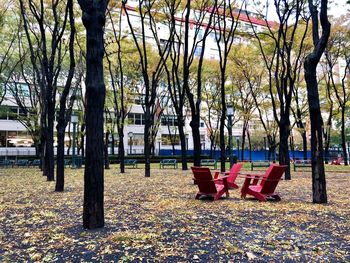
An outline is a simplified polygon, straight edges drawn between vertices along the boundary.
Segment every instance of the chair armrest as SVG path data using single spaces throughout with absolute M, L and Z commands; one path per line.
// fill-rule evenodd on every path
M 230 177 L 228 176 L 222 176 L 213 180 L 215 183 L 215 181 L 219 181 L 228 180 L 226 179 Z
M 214 178 L 214 180 L 219 178 L 220 172 L 219 171 L 215 171 Z
M 249 178 L 253 179 L 260 178 L 264 176 L 264 174 L 244 174 L 238 173 L 238 176 L 242 178 Z

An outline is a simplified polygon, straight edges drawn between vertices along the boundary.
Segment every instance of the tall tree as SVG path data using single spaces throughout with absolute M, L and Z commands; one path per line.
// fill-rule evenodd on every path
M 144 145 L 145 167 L 145 177 L 150 177 L 150 167 L 151 147 L 154 136 L 154 129 L 157 124 L 156 124 L 155 120 L 160 118 L 158 113 L 159 109 L 159 100 L 157 103 L 157 92 L 161 75 L 164 71 L 165 64 L 170 53 L 170 45 L 174 32 L 174 27 L 170 28 L 165 46 L 161 46 L 161 40 L 158 34 L 157 22 L 159 11 L 165 13 L 173 14 L 176 13 L 176 1 L 168 0 L 163 4 L 162 2 L 154 0 L 150 1 L 140 0 L 138 2 L 138 7 L 139 25 L 141 29 L 140 38 L 136 29 L 136 23 L 131 22 L 127 5 L 127 0 L 123 0 L 123 8 L 126 14 L 127 20 L 131 34 L 139 54 L 144 88 L 143 87 L 144 100 L 143 105 L 145 121 L 144 128 Z M 148 46 L 147 39 L 150 35 L 153 39 L 156 46 L 156 54 L 149 49 Z
M 192 131 L 193 140 L 194 164 L 196 166 L 200 166 L 201 146 L 200 129 L 200 111 L 202 95 L 202 72 L 204 60 L 204 55 L 206 44 L 206 40 L 212 28 L 213 17 L 216 12 L 217 0 L 193 1 L 194 5 L 191 7 L 191 0 L 187 0 L 184 12 L 185 16 L 184 23 L 184 38 L 183 67 L 183 84 L 191 111 L 191 119 L 190 124 Z M 196 80 L 196 87 L 191 89 L 190 80 L 190 70 L 194 57 L 195 52 L 199 53 Z M 190 46 L 189 38 L 190 28 L 194 25 L 196 26 L 194 32 L 192 46 Z M 191 9 L 195 18 L 195 21 L 190 21 Z
M 175 28 L 176 23 L 179 23 L 178 18 L 176 12 L 167 17 L 168 30 L 175 27 L 173 36 L 171 40 L 169 62 L 165 66 L 165 71 L 167 76 L 168 90 L 172 105 L 176 114 L 178 119 L 177 124 L 180 139 L 181 151 L 181 156 L 182 170 L 188 170 L 187 159 L 187 151 L 188 146 L 186 142 L 186 136 L 190 136 L 188 134 L 186 135 L 184 130 L 185 124 L 185 119 L 184 110 L 186 99 L 186 92 L 183 83 L 182 79 L 183 73 L 181 65 L 181 44 L 183 41 L 183 33 L 182 26 Z M 180 0 L 177 4 L 181 4 Z M 182 25 L 182 22 L 179 24 Z
M 58 81 L 61 76 L 63 56 L 64 51 L 62 50 L 63 42 L 63 37 L 66 29 L 68 17 L 68 6 L 64 1 L 54 0 L 48 3 L 43 0 L 38 1 L 32 0 L 25 1 L 19 0 L 20 6 L 20 10 L 24 29 L 29 48 L 31 61 L 35 74 L 36 80 L 40 88 L 40 98 L 42 107 L 41 114 L 41 120 L 42 130 L 41 143 L 43 151 L 44 163 L 43 172 L 49 182 L 54 180 L 54 125 L 56 97 Z M 61 16 L 63 13 L 63 19 Z
M 228 62 L 228 57 L 231 50 L 234 39 L 235 32 L 238 24 L 237 21 L 240 15 L 241 11 L 238 12 L 237 19 L 234 15 L 234 11 L 236 2 L 237 1 L 226 0 L 218 2 L 217 8 L 217 13 L 214 19 L 215 37 L 218 49 L 219 55 L 220 77 L 220 93 L 221 105 L 222 109 L 220 119 L 220 142 L 221 172 L 225 171 L 226 158 L 225 151 L 225 137 L 224 139 L 225 132 L 226 110 L 226 99 L 225 88 L 227 77 L 226 69 Z
M 313 0 L 308 0 L 308 3 L 312 21 L 312 34 L 314 49 L 306 58 L 304 63 L 305 77 L 307 85 L 308 98 L 311 126 L 311 150 L 312 172 L 312 179 L 313 201 L 315 203 L 327 203 L 327 199 L 326 182 L 324 164 L 323 133 L 323 121 L 320 106 L 317 77 L 317 66 L 326 47 L 330 35 L 331 25 L 328 20 L 327 11 L 328 0 L 321 0 L 320 14 L 318 18 L 318 9 Z M 319 34 L 319 18 L 322 29 L 322 35 Z
M 116 123 L 119 138 L 118 149 L 118 154 L 120 165 L 120 172 L 125 173 L 125 156 L 124 133 L 125 120 L 129 109 L 127 102 L 129 97 L 127 88 L 133 85 L 140 76 L 133 75 L 137 70 L 137 68 L 131 66 L 135 57 L 133 55 L 135 47 L 131 49 L 126 47 L 132 46 L 129 41 L 121 41 L 126 37 L 122 33 L 122 15 L 123 13 L 121 4 L 114 7 L 117 11 L 112 14 L 111 10 L 108 10 L 108 15 L 110 24 L 112 31 L 110 38 L 110 42 L 107 42 L 106 51 L 106 55 L 111 82 L 112 93 L 111 97 L 114 111 L 115 111 Z M 114 54 L 116 58 L 117 63 L 113 63 Z M 112 139 L 114 138 L 112 133 Z
M 0 105 L 1 105 L 6 96 L 7 89 L 7 85 L 14 71 L 19 63 L 23 61 L 23 57 L 21 55 L 17 58 L 15 50 L 16 50 L 16 41 L 19 36 L 20 26 L 21 28 L 21 23 L 18 19 L 14 19 L 15 15 L 11 11 L 11 1 L 5 1 L 0 7 L 0 40 L 2 44 L 0 47 Z
M 74 49 L 75 31 L 74 8 L 73 0 L 67 0 L 67 6 L 69 17 L 70 32 L 69 39 L 68 50 L 69 48 L 69 66 L 67 78 L 62 92 L 60 95 L 59 104 L 59 108 L 57 124 L 57 159 L 56 180 L 56 184 L 55 191 L 63 192 L 64 188 L 64 170 L 65 166 L 64 161 L 64 155 L 65 145 L 64 141 L 65 137 L 65 131 L 70 118 L 75 99 L 75 91 L 71 92 L 72 90 L 72 81 L 74 76 L 75 70 L 75 54 Z
M 348 157 L 346 143 L 346 112 L 348 109 L 348 103 L 350 99 L 350 89 L 348 84 L 347 79 L 350 73 L 350 45 L 349 43 L 350 39 L 349 34 L 350 30 L 348 20 L 347 22 L 342 16 L 337 22 L 336 20 L 329 39 L 327 47 L 325 51 L 325 56 L 328 68 L 327 67 L 329 83 L 334 91 L 335 97 L 335 101 L 338 105 L 340 109 L 341 119 L 340 123 L 341 129 L 341 144 L 343 153 L 344 163 L 347 167 L 348 163 Z M 339 65 L 344 60 L 345 68 L 342 73 L 339 69 Z
M 304 45 L 304 39 L 306 38 L 308 19 L 303 17 L 304 5 L 304 1 L 300 0 L 296 1 L 286 0 L 274 1 L 276 13 L 278 17 L 278 25 L 272 25 L 266 20 L 267 32 L 259 32 L 255 29 L 249 16 L 247 16 L 252 26 L 252 29 L 258 42 L 265 65 L 268 71 L 270 92 L 273 108 L 273 113 L 275 120 L 279 126 L 279 160 L 280 164 L 288 165 L 288 169 L 285 173 L 285 179 L 290 180 L 291 178 L 290 168 L 289 145 L 288 141 L 290 133 L 290 111 L 293 92 L 299 71 L 298 70 L 302 61 L 302 52 Z M 306 24 L 304 32 L 300 39 L 296 39 L 296 33 L 300 23 Z M 297 45 L 298 49 L 292 49 Z
M 104 227 L 104 160 L 103 156 L 104 150 L 103 130 L 104 126 L 103 124 L 104 120 L 103 116 L 106 90 L 104 80 L 103 62 L 104 48 L 104 27 L 106 19 L 106 12 L 109 0 L 92 1 L 90 0 L 77 0 L 82 10 L 82 20 L 86 30 L 86 111 L 86 150 L 84 180 L 84 196 L 83 219 L 83 227 L 89 229 Z

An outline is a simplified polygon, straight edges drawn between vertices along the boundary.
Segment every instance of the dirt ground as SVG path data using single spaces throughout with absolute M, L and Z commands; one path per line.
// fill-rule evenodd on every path
M 349 205 L 350 173 L 327 173 L 327 186 L 329 203 L 325 205 L 316 205 L 311 203 L 311 172 L 292 173 L 292 181 L 281 181 L 277 188 L 283 201 L 262 203 L 252 199 L 240 200 L 240 190 L 230 190 L 230 198 L 214 202 L 193 199 L 198 189 L 193 183 L 191 172 L 178 169 L 153 169 L 151 178 L 144 178 L 142 169 L 127 169 L 127 173 L 120 174 L 115 166 L 105 172 L 105 229 L 90 231 L 82 229 L 83 180 L 83 169 L 75 170 L 67 168 L 65 193 L 54 193 L 54 182 L 47 182 L 38 169 L 33 168 L 23 169 L 0 169 L 0 262 L 34 261 L 47 262 L 111 262 L 115 261 L 158 262 L 217 262 L 276 261 L 303 262 L 307 261 L 332 262 L 350 261 L 350 214 Z M 242 179 L 238 179 L 238 184 L 242 186 Z

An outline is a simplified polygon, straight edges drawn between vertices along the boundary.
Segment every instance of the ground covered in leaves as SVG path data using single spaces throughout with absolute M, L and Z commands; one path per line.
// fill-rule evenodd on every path
M 198 189 L 193 185 L 191 172 L 184 172 L 179 169 L 153 169 L 151 178 L 144 178 L 142 169 L 128 169 L 126 174 L 120 174 L 115 166 L 105 172 L 105 216 L 106 226 L 103 230 L 87 231 L 82 228 L 83 170 L 66 170 L 66 191 L 62 193 L 54 193 L 54 182 L 47 182 L 36 168 L 22 169 L 17 168 L 0 170 L 0 262 L 36 261 L 45 262 L 84 262 L 107 261 L 168 262 L 287 261 L 291 262 L 318 261 L 350 261 L 350 216 L 349 203 L 350 173 L 327 173 L 327 182 L 329 203 L 325 205 L 316 205 L 311 203 L 311 183 L 310 172 L 292 173 L 293 181 L 281 181 L 277 189 L 281 194 L 282 202 L 260 203 L 254 200 L 241 200 L 239 190 L 230 190 L 230 198 L 217 201 L 200 201 L 193 199 Z M 242 185 L 242 180 L 238 180 L 238 184 Z

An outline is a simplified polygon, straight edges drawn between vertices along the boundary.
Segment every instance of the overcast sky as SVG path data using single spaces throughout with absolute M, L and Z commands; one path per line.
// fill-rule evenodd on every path
M 350 9 L 350 5 L 348 5 L 346 4 L 347 0 L 334 0 L 329 2 L 332 2 L 328 4 L 329 10 L 329 14 L 334 16 L 337 17 L 346 13 L 346 11 Z M 268 16 L 268 20 L 277 20 L 276 12 L 273 4 L 273 0 L 270 0 L 270 3 Z M 252 6 L 249 8 L 248 9 L 252 10 L 254 9 Z M 263 2 L 265 1 L 260 1 Z

